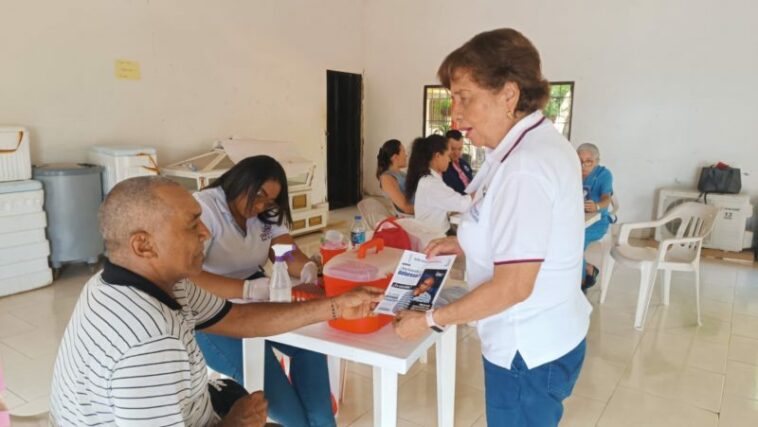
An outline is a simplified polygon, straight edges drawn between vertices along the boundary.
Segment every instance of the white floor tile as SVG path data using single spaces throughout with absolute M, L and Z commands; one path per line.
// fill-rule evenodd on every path
M 597 425 L 601 427 L 714 427 L 718 425 L 718 417 L 716 413 L 688 405 L 675 400 L 660 397 L 639 391 L 620 387 L 614 394 L 602 415 Z

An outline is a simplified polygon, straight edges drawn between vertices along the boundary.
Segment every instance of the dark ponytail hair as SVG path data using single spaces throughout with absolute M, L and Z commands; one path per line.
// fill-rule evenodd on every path
M 220 187 L 225 194 L 227 203 L 231 203 L 243 194 L 247 198 L 246 211 L 251 208 L 258 193 L 265 182 L 274 181 L 280 185 L 281 189 L 275 201 L 278 207 L 266 210 L 257 216 L 263 223 L 280 225 L 284 223 L 288 226 L 292 224 L 292 219 L 290 209 L 286 174 L 281 164 L 270 156 L 259 155 L 245 158 L 239 162 L 208 186 L 206 189 Z
M 429 165 L 434 155 L 438 153 L 443 154 L 447 149 L 447 139 L 443 136 L 434 134 L 424 138 L 416 138 L 413 143 L 409 163 L 408 171 L 406 179 L 406 198 L 413 201 L 420 179 L 423 177 L 431 174 Z
M 392 139 L 385 142 L 380 149 L 377 155 L 377 167 L 376 176 L 378 180 L 383 173 L 389 169 L 392 163 L 392 156 L 399 154 L 403 143 L 396 139 Z

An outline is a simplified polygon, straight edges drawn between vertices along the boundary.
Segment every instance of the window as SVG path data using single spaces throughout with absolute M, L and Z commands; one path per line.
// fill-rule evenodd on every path
M 422 136 L 437 134 L 443 135 L 452 128 L 451 113 L 452 99 L 448 90 L 440 85 L 425 85 L 424 89 L 423 124 Z M 550 98 L 543 112 L 554 124 L 557 130 L 570 140 L 573 101 L 574 82 L 551 82 L 550 87 Z M 474 170 L 478 170 L 484 159 L 484 150 L 474 146 L 465 138 L 463 151 Z
M 550 82 L 550 98 L 543 112 L 554 124 L 557 129 L 568 139 L 570 139 L 573 100 L 574 82 Z
M 434 134 L 444 135 L 448 130 L 452 129 L 451 111 L 452 105 L 452 99 L 449 90 L 440 85 L 428 85 L 424 87 L 424 105 L 423 136 Z M 484 160 L 484 149 L 473 146 L 468 139 L 464 138 L 463 155 L 476 172 Z

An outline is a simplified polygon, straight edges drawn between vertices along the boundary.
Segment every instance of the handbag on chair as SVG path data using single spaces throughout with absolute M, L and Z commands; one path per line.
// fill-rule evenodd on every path
M 412 245 L 411 240 L 409 235 L 406 231 L 397 221 L 396 217 L 388 217 L 377 224 L 372 238 L 380 238 L 384 240 L 384 246 L 406 250 L 412 250 Z

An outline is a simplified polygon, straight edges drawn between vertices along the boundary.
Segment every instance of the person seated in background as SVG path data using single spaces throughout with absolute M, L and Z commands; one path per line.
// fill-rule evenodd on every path
M 590 143 L 583 143 L 576 149 L 581 163 L 584 197 L 585 212 L 590 213 L 600 212 L 601 216 L 600 220 L 585 229 L 585 251 L 590 244 L 603 238 L 613 220 L 608 211 L 612 201 L 613 189 L 613 178 L 611 172 L 606 168 L 599 165 L 600 156 L 598 147 Z M 581 289 L 585 290 L 595 285 L 599 269 L 596 267 L 584 261 L 584 278 Z
M 363 288 L 334 297 L 299 303 L 233 304 L 202 289 L 186 278 L 201 273 L 204 255 L 203 247 L 210 234 L 201 220 L 201 207 L 195 199 L 177 183 L 161 176 L 145 176 L 122 181 L 111 190 L 99 210 L 100 227 L 108 254 L 103 270 L 97 273 L 86 283 L 64 333 L 55 364 L 51 389 L 50 419 L 54 426 L 109 425 L 264 426 L 267 418 L 267 402 L 261 392 L 250 394 L 234 380 L 209 381 L 205 360 L 195 339 L 195 330 L 235 337 L 272 336 L 310 324 L 340 317 L 359 318 L 369 315 L 384 292 L 375 288 Z
M 415 218 L 436 231 L 442 236 L 448 233 L 450 229 L 448 214 L 452 212 L 465 212 L 472 206 L 472 196 L 460 194 L 445 184 L 441 174 L 448 168 L 450 161 L 448 144 L 446 138 L 440 135 L 431 135 L 425 138 L 418 138 L 414 141 L 410 158 L 406 186 L 406 197 L 414 200 Z
M 449 166 L 446 171 L 442 174 L 443 180 L 447 185 L 459 193 L 464 195 L 466 188 L 473 178 L 473 171 L 467 161 L 462 157 L 463 153 L 463 136 L 461 132 L 457 130 L 451 130 L 446 133 L 447 142 L 450 149 L 450 157 L 451 161 Z
M 400 215 L 404 214 L 409 216 L 414 214 L 414 210 L 413 199 L 406 198 L 406 173 L 401 170 L 407 166 L 407 154 L 405 148 L 399 140 L 392 139 L 385 142 L 380 149 L 377 158 L 377 169 L 376 176 L 379 181 L 381 189 L 387 198 L 389 198 L 395 208 Z

